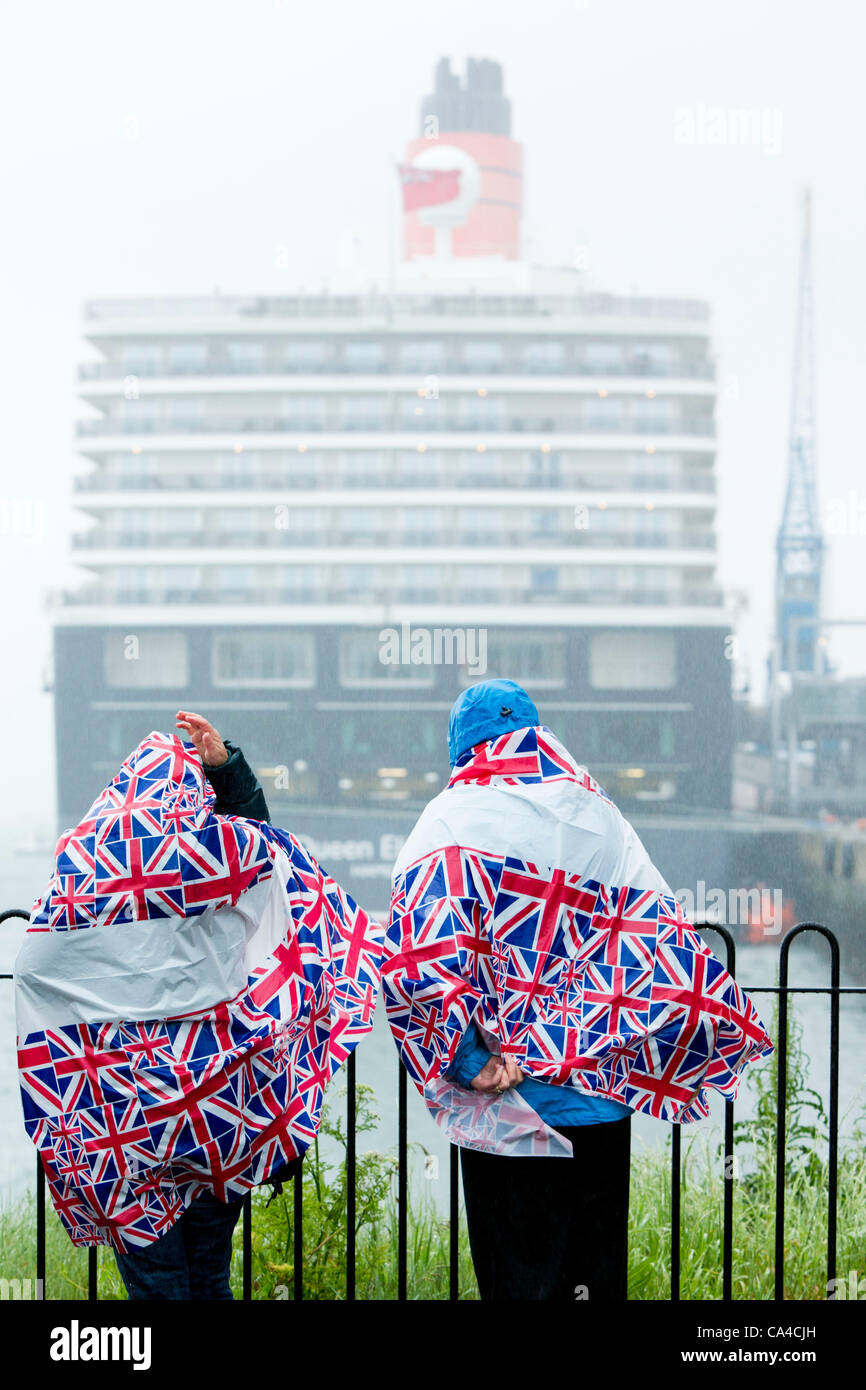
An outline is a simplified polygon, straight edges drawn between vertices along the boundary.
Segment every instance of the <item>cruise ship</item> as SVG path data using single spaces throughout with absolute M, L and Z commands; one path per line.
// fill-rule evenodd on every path
M 418 810 L 448 780 L 447 715 L 460 689 L 490 675 L 510 676 L 526 685 L 546 722 L 625 810 L 647 823 L 730 808 L 733 725 L 728 613 L 716 575 L 715 373 L 708 306 L 700 301 L 588 291 L 580 270 L 533 267 L 520 254 L 523 158 L 497 63 L 472 63 L 462 78 L 443 59 L 399 171 L 404 197 L 403 259 L 388 286 L 313 293 L 99 300 L 85 305 L 83 333 L 93 359 L 80 367 L 80 395 L 90 414 L 79 422 L 74 504 L 83 521 L 71 544 L 83 580 L 54 602 L 54 677 L 60 822 L 72 824 L 131 748 L 152 728 L 172 729 L 177 708 L 201 711 L 246 752 L 264 784 L 275 820 L 300 834 L 367 907 L 384 906 L 390 865 Z

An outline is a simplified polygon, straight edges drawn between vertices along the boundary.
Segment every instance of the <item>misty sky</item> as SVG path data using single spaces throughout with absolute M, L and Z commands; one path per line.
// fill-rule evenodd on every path
M 866 341 L 862 260 L 866 237 L 864 27 L 861 7 L 838 0 L 734 0 L 712 5 L 696 0 L 540 0 L 531 6 L 508 0 L 393 0 L 308 4 L 270 0 L 13 0 L 0 0 L 0 161 L 4 191 L 0 236 L 3 533 L 12 499 L 45 503 L 42 538 L 2 534 L 4 823 L 10 836 L 53 824 L 52 704 L 40 685 L 50 643 L 44 592 L 75 577 L 64 561 L 74 456 L 75 364 L 88 356 L 80 337 L 80 306 L 93 296 L 310 290 L 351 264 L 369 267 L 370 283 L 383 283 L 398 210 L 393 161 L 416 131 L 419 104 L 441 55 L 501 60 L 526 163 L 527 245 L 533 259 L 565 262 L 578 244 L 588 247 L 587 286 L 618 291 L 708 299 L 723 395 L 719 405 L 721 579 L 749 602 L 740 624 L 753 680 L 760 688 L 770 630 L 774 553 L 784 477 L 798 241 L 797 199 L 805 182 L 813 184 L 817 311 L 819 488 L 822 510 L 850 499 L 851 535 L 833 535 L 825 613 L 836 617 L 865 617 L 866 483 L 863 479 L 862 411 Z M 763 111 L 769 138 L 755 145 L 684 144 L 677 136 L 677 113 L 702 109 Z M 866 632 L 831 649 L 844 672 L 866 671 Z

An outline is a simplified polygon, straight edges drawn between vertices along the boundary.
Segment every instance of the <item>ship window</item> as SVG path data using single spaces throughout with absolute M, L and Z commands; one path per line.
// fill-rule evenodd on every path
M 672 425 L 676 418 L 676 409 L 675 402 L 669 397 L 661 398 L 637 398 L 631 402 L 631 421 L 637 428 L 656 428 L 663 429 Z
M 425 600 L 436 597 L 442 586 L 442 575 L 440 567 L 435 565 L 409 564 L 402 570 L 401 594 L 403 598 L 413 600 Z
M 124 371 L 135 374 L 148 375 L 158 374 L 161 364 L 162 350 L 159 344 L 137 343 L 129 343 L 122 346 L 120 352 L 120 362 Z
M 443 510 L 438 508 L 420 508 L 404 507 L 392 516 L 393 524 L 402 530 L 405 535 L 422 541 L 431 535 L 438 535 L 444 531 L 443 520 Z
M 324 343 L 316 341 L 307 341 L 300 339 L 285 343 L 283 350 L 284 360 L 289 367 L 302 368 L 314 368 L 324 364 L 326 356 Z
M 173 372 L 199 372 L 204 370 L 207 364 L 207 344 L 195 342 L 178 342 L 170 345 L 167 352 L 169 368 Z
M 227 344 L 227 364 L 230 371 L 245 372 L 259 372 L 263 370 L 265 361 L 265 355 L 264 344 L 246 341 L 239 341 Z
M 345 358 L 347 366 L 352 370 L 361 371 L 378 369 L 384 361 L 384 350 L 382 344 L 375 342 L 361 341 L 347 343 L 345 349 Z
M 403 395 L 398 398 L 398 420 L 401 427 L 412 427 L 425 428 L 432 427 L 432 423 L 438 418 L 439 404 L 437 398 L 422 399 L 417 392 L 413 390 L 407 395 Z
M 457 533 L 461 542 L 473 543 L 482 540 L 494 541 L 501 538 L 507 529 L 509 522 L 501 509 L 472 507 L 457 509 L 456 524 Z
M 196 424 L 201 423 L 205 416 L 205 405 L 203 400 L 197 397 L 185 396 L 169 397 L 168 408 L 168 419 L 169 427 L 176 423 L 185 424 L 189 423 Z
M 293 394 L 281 397 L 279 403 L 280 413 L 283 419 L 291 421 L 301 425 L 317 426 L 325 420 L 326 403 L 324 397 L 309 395 Z
M 602 341 L 586 343 L 584 355 L 587 369 L 591 372 L 598 372 L 615 371 L 622 366 L 623 350 L 621 344 Z
M 505 402 L 503 397 L 470 395 L 457 397 L 456 420 L 458 427 L 464 426 L 470 428 L 501 428 L 505 415 Z
M 229 564 L 215 569 L 212 574 L 212 582 L 223 597 L 235 594 L 245 598 L 252 590 L 257 576 L 255 567 L 250 565 Z
M 340 403 L 340 413 L 343 426 L 349 429 L 381 428 L 385 411 L 384 398 L 380 396 L 357 395 L 344 397 Z
M 557 535 L 560 531 L 561 516 L 559 511 L 552 508 L 534 510 L 528 514 L 529 531 L 532 536 L 539 537 Z
M 161 404 L 159 400 L 152 397 L 147 397 L 140 399 L 133 398 L 120 403 L 114 413 L 114 418 L 120 418 L 135 424 L 145 424 L 160 418 L 161 410 Z
M 533 592 L 541 594 L 552 594 L 557 591 L 559 584 L 559 570 L 555 567 L 548 567 L 532 566 L 530 573 L 530 581 Z
M 385 724 L 366 713 L 342 713 L 339 722 L 340 751 L 347 760 L 347 770 L 353 768 L 355 776 L 360 771 L 359 762 L 374 759 L 383 764 L 404 763 L 410 769 L 424 763 L 433 764 L 441 760 L 443 741 L 439 719 L 415 710 L 396 710 L 389 708 Z
M 367 687 L 389 685 L 429 686 L 433 684 L 433 664 L 412 661 L 413 651 L 411 633 L 407 634 L 402 628 L 384 628 L 379 630 L 349 632 L 341 634 L 339 662 L 341 684 L 346 687 Z M 425 656 L 421 642 L 416 645 L 415 654 L 420 657 Z
M 442 370 L 445 358 L 443 342 L 434 340 L 420 339 L 403 343 L 400 349 L 400 365 L 403 370 L 430 373 Z
M 591 687 L 595 689 L 668 689 L 676 685 L 676 650 L 675 633 L 652 631 L 641 632 L 611 631 L 592 634 L 589 640 L 589 674 Z
M 265 514 L 260 510 L 244 507 L 236 508 L 218 508 L 211 514 L 216 531 L 222 535 L 234 536 L 239 535 L 249 535 L 263 529 L 262 519 Z
M 614 427 L 623 420 L 623 400 L 619 397 L 603 397 L 593 396 L 587 398 L 584 403 L 583 410 L 584 421 L 587 426 L 599 428 Z
M 371 507 L 342 508 L 339 513 L 340 525 L 340 534 L 352 538 L 373 538 L 386 529 L 383 513 L 380 509 Z
M 105 634 L 103 648 L 105 682 L 111 688 L 184 688 L 189 682 L 189 659 L 186 633 L 171 631 L 143 631 L 133 634 L 127 634 L 119 630 Z
M 457 568 L 456 578 L 459 600 L 464 601 L 473 601 L 479 598 L 499 598 L 502 587 L 502 569 L 498 566 L 472 565 L 462 565 Z
M 423 453 L 415 452 L 399 452 L 396 456 L 394 471 L 394 481 L 403 484 L 424 484 L 436 479 L 439 474 L 439 459 L 429 453 Z
M 556 634 L 541 634 L 531 631 L 517 631 L 506 633 L 489 633 L 487 637 L 486 656 L 486 679 L 510 679 L 530 688 L 548 689 L 564 687 L 566 678 L 566 637 Z M 465 684 L 471 684 L 479 677 L 470 669 L 461 673 Z
M 565 356 L 564 343 L 557 341 L 542 341 L 527 344 L 524 351 L 524 360 L 526 366 L 530 372 L 556 371 L 562 366 Z
M 588 763 L 615 765 L 619 763 L 638 765 L 668 760 L 673 757 L 676 745 L 675 732 L 669 716 L 656 711 L 622 713 L 594 709 L 583 714 L 572 723 L 575 754 Z
M 388 463 L 385 453 L 365 449 L 364 451 L 348 451 L 341 454 L 342 481 L 347 485 L 375 484 L 385 480 Z
M 462 352 L 463 360 L 469 368 L 479 370 L 494 369 L 500 366 L 504 360 L 504 345 L 500 342 L 493 340 L 467 341 L 463 346 Z
M 326 579 L 326 570 L 321 566 L 307 564 L 291 566 L 279 566 L 276 570 L 276 581 L 281 588 L 295 599 L 306 599 L 311 600 L 324 590 Z
M 212 673 L 214 686 L 253 686 L 312 687 L 315 676 L 315 645 L 313 634 L 273 631 L 246 631 L 219 634 L 214 637 L 212 651 Z
M 657 343 L 653 344 L 630 344 L 629 349 L 628 369 L 636 375 L 666 374 L 672 369 L 675 358 L 674 346 L 670 344 Z

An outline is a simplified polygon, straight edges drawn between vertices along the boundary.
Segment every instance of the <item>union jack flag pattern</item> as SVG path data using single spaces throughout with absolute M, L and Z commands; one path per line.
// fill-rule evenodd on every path
M 362 1037 L 370 1031 L 381 970 L 382 931 L 325 872 L 293 836 L 272 826 L 213 813 L 214 798 L 195 750 L 175 736 L 153 733 L 133 752 L 77 828 L 61 836 L 47 893 L 35 904 L 15 969 L 18 1059 L 25 1126 L 39 1151 L 54 1204 L 75 1245 L 110 1244 L 122 1250 L 149 1244 L 170 1228 L 196 1194 L 207 1189 L 223 1200 L 242 1195 L 306 1149 L 317 1133 L 325 1087 Z
M 493 1049 L 512 1057 L 531 1078 L 614 1099 L 664 1120 L 688 1123 L 708 1115 L 707 1091 L 733 1098 L 745 1065 L 772 1052 L 772 1042 L 748 998 L 691 926 L 632 828 L 591 776 L 576 763 L 548 728 L 512 731 L 460 757 L 446 789 L 427 806 L 396 862 L 383 970 L 383 987 L 390 1025 L 401 1056 L 432 1113 L 454 1142 L 495 1152 L 556 1152 L 555 1132 L 546 1129 L 516 1092 L 481 1098 L 444 1078 L 462 1035 L 472 1019 L 489 1036 Z

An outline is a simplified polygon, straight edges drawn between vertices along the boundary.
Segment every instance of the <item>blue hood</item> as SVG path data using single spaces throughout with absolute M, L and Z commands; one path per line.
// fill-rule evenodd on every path
M 453 768 L 461 754 L 480 743 L 485 742 L 507 732 L 539 724 L 538 711 L 525 690 L 515 682 L 505 679 L 494 679 L 469 687 L 455 701 L 450 714 L 448 735 L 450 764 Z

